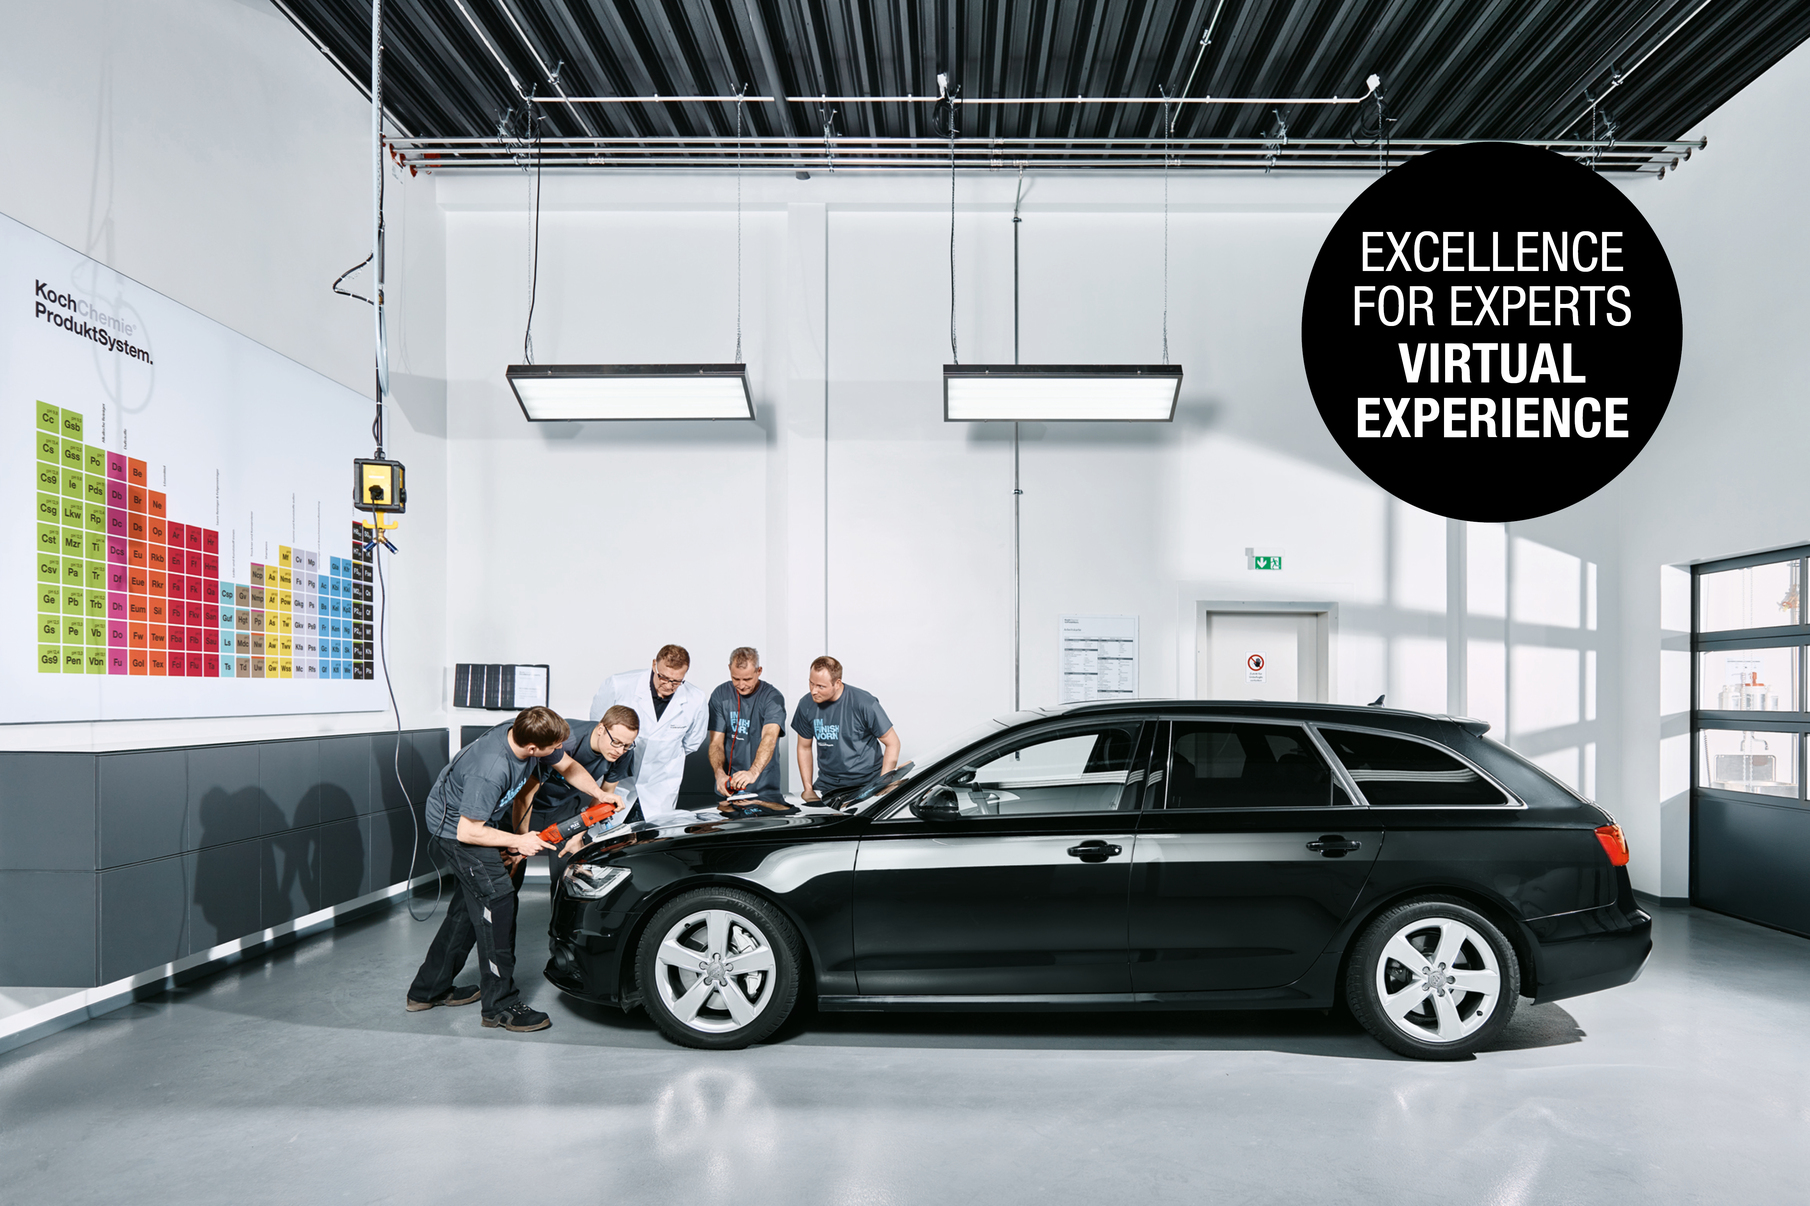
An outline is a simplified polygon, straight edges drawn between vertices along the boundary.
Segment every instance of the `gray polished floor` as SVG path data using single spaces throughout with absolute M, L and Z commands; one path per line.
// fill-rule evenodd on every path
M 555 1017 L 552 1030 L 527 1036 L 480 1029 L 476 1006 L 406 1014 L 402 991 L 431 934 L 399 908 L 0 1057 L 0 1196 L 12 1202 L 448 1202 L 481 1200 L 764 1203 L 1373 1202 L 1407 1204 L 1805 1201 L 1810 1129 L 1810 942 L 1692 909 L 1660 912 L 1655 960 L 1631 987 L 1522 1011 L 1502 1046 L 1466 1063 L 1426 1064 L 1395 1058 L 1345 1021 L 1316 1014 L 807 1017 L 758 1050 L 714 1055 L 668 1046 L 644 1019 L 563 1001 L 531 970 L 529 997 Z M 525 893 L 524 937 L 545 932 L 545 894 Z

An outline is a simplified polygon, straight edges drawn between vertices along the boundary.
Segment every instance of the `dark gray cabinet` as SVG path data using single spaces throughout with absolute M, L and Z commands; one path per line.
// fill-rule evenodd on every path
M 13 936 L 0 946 L 0 984 L 51 987 L 93 987 L 148 970 L 406 880 L 426 793 L 449 758 L 446 729 L 389 732 L 93 754 L 0 752 L 0 912 Z

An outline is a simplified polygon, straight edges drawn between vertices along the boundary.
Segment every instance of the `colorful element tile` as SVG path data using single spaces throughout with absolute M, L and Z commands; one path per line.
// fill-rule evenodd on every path
M 362 525 L 352 522 L 349 557 L 280 545 L 274 564 L 252 564 L 245 584 L 221 579 L 219 530 L 177 520 L 163 492 L 151 489 L 147 463 L 84 442 L 84 415 L 40 401 L 35 405 L 37 566 L 31 585 L 36 597 L 36 653 L 39 673 L 205 678 L 362 681 L 375 678 L 373 555 L 365 546 Z

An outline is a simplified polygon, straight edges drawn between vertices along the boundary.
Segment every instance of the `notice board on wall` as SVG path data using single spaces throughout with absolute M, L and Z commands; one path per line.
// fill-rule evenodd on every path
M 1091 616 L 1087 615 L 1061 615 L 1059 622 L 1060 703 L 1069 703 L 1100 699 L 1127 699 L 1138 695 L 1138 617 L 1134 615 Z
M 356 539 L 347 468 L 370 424 L 368 399 L 10 219 L 0 215 L 0 431 L 10 430 L 0 476 L 0 553 L 14 569 L 0 593 L 0 723 L 376 710 L 386 705 L 375 659 L 372 563 Z

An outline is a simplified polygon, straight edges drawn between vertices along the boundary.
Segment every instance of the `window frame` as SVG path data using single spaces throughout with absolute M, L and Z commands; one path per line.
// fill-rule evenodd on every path
M 1805 778 L 1810 769 L 1810 688 L 1805 681 L 1810 672 L 1810 622 L 1707 632 L 1702 631 L 1702 586 L 1705 575 L 1775 564 L 1797 563 L 1798 617 L 1801 622 L 1810 616 L 1804 595 L 1810 572 L 1810 545 L 1794 545 L 1768 551 L 1690 565 L 1691 595 L 1689 645 L 1689 789 L 1693 803 L 1698 797 L 1787 808 L 1810 807 L 1810 787 Z M 1734 711 L 1702 708 L 1701 653 L 1794 647 L 1799 650 L 1798 679 L 1793 709 L 1773 711 Z M 1703 782 L 1702 747 L 1704 731 L 1724 731 L 1799 734 L 1794 770 L 1796 796 L 1763 794 L 1711 787 Z
M 1146 786 L 1143 811 L 1198 815 L 1252 811 L 1342 815 L 1369 807 L 1340 762 L 1309 721 L 1232 713 L 1173 715 L 1162 717 L 1157 739 L 1162 745 L 1160 760 L 1153 749 L 1152 765 L 1160 763 L 1160 769 L 1152 771 Z M 1175 724 L 1205 722 L 1242 723 L 1302 729 L 1308 735 L 1307 744 L 1320 756 L 1331 772 L 1334 785 L 1344 790 L 1348 803 L 1320 805 L 1274 805 L 1223 809 L 1170 807 L 1169 785 L 1172 781 Z M 1160 801 L 1149 803 L 1159 787 Z
M 1498 778 L 1476 762 L 1445 743 L 1402 731 L 1371 726 L 1333 722 L 1309 724 L 1325 746 L 1331 761 L 1345 777 L 1354 792 L 1358 790 L 1355 780 L 1320 732 L 1320 728 L 1361 733 L 1395 739 L 1427 746 L 1459 762 L 1492 786 L 1505 797 L 1500 803 L 1483 805 L 1437 804 L 1405 804 L 1373 805 L 1359 793 L 1367 807 L 1416 810 L 1459 809 L 1470 811 L 1504 808 L 1527 808 L 1525 801 Z
M 1121 717 L 1074 717 L 1034 728 L 1005 731 L 949 758 L 924 780 L 874 816 L 873 823 L 904 822 L 923 824 L 923 820 L 910 811 L 913 803 L 944 783 L 950 775 L 975 762 L 982 765 L 1017 748 L 1115 727 L 1132 728 L 1132 765 L 1128 768 L 1126 784 L 1141 781 L 1153 759 L 1154 745 L 1139 764 L 1147 726 L 1159 723 L 1146 713 Z M 1092 812 L 1016 814 L 1010 817 L 964 818 L 963 824 L 984 820 L 1026 820 L 1073 816 L 1123 815 L 1130 818 L 1150 809 L 1148 789 L 1140 794 L 1138 808 L 1109 814 Z

